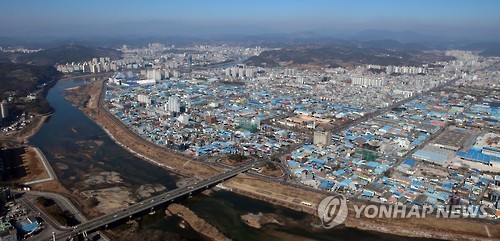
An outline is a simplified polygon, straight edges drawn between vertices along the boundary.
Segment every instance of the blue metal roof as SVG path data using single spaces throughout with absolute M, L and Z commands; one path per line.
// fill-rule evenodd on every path
M 416 163 L 416 161 L 411 159 L 404 159 L 406 160 L 402 163 L 405 164 L 411 167 L 412 166 Z
M 455 153 L 456 155 L 468 160 L 475 161 L 488 164 L 492 161 L 500 162 L 500 158 L 499 157 L 483 154 L 480 149 L 474 148 L 472 148 L 467 152 L 458 151 Z
M 320 187 L 325 188 L 332 188 L 334 184 L 334 182 L 332 181 L 325 180 L 321 182 Z
M 374 196 L 374 193 L 373 192 L 364 190 L 362 194 L 363 196 L 372 197 Z
M 35 221 L 33 222 L 28 224 L 21 227 L 22 232 L 25 233 L 29 233 L 33 232 L 37 229 L 38 225 L 39 224 Z
M 432 161 L 443 163 L 447 160 L 447 156 L 439 153 L 429 151 L 421 150 L 417 150 L 412 156 L 416 158 Z
M 376 167 L 380 165 L 378 162 L 369 161 L 371 162 L 366 162 L 368 163 L 364 164 L 370 167 Z
M 380 128 L 386 131 L 388 131 L 393 127 L 389 126 L 385 126 L 382 128 Z

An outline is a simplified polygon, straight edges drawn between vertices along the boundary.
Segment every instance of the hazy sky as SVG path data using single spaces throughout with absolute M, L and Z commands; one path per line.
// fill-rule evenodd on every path
M 227 33 L 231 34 L 239 26 L 246 26 L 250 31 L 273 32 L 285 32 L 312 31 L 324 29 L 356 30 L 373 29 L 398 30 L 409 30 L 427 34 L 461 37 L 488 37 L 495 38 L 500 35 L 500 0 L 492 0 L 345 0 L 339 1 L 331 0 L 154 0 L 85 0 L 81 1 L 67 0 L 0 0 L 0 36 L 41 36 L 78 34 L 83 35 L 114 35 L 118 32 L 124 34 L 155 34 L 158 29 L 158 35 L 190 34 L 188 30 L 194 30 L 201 27 L 218 27 L 218 32 L 224 32 L 223 27 L 228 26 Z

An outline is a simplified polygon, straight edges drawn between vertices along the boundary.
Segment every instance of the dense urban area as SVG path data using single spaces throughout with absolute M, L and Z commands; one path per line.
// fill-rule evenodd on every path
M 145 47 L 135 48 L 123 45 L 121 58 L 101 57 L 78 63 L 59 63 L 56 67 L 65 77 L 108 73 L 112 76 L 106 82 L 101 101 L 104 108 L 136 134 L 152 143 L 198 161 L 208 163 L 228 157 L 248 157 L 282 171 L 282 183 L 322 192 L 343 194 L 349 199 L 369 202 L 416 206 L 431 205 L 438 210 L 452 204 L 468 205 L 472 210 L 477 205 L 485 205 L 488 219 L 497 219 L 500 215 L 500 112 L 500 90 L 498 86 L 500 59 L 496 57 L 483 57 L 472 51 L 450 50 L 443 53 L 449 60 L 429 63 L 418 66 L 403 66 L 366 64 L 352 68 L 315 66 L 310 68 L 253 66 L 245 64 L 247 59 L 273 49 L 261 47 L 242 47 L 235 45 L 196 45 L 189 47 L 166 46 L 159 43 L 152 43 Z M 29 183 L 23 183 L 21 190 L 0 189 L 0 200 L 5 204 L 0 222 L 0 240 L 14 240 L 35 236 L 48 227 L 38 208 L 54 206 L 54 201 L 40 194 L 31 196 L 31 202 L 13 200 L 14 194 L 29 190 Z M 23 96 L 11 95 L 1 102 L 2 134 L 7 136 L 22 132 L 40 114 L 24 111 L 9 115 L 9 106 L 37 100 L 45 87 L 44 83 Z M 57 218 L 65 226 L 77 228 L 75 224 L 87 221 L 74 215 L 69 219 L 63 215 Z M 5 48 L 0 51 L 12 53 L 37 53 L 42 49 Z M 251 167 L 253 174 L 265 176 L 262 165 Z M 9 167 L 0 166 L 3 176 L 9 171 Z M 303 201 L 298 204 L 311 207 L 311 203 Z M 46 157 L 36 151 L 42 160 Z M 54 198 L 60 204 L 66 201 Z M 54 179 L 50 173 L 48 180 Z
M 422 205 L 429 204 L 441 208 L 453 201 L 468 204 L 486 204 L 491 217 L 498 216 L 500 191 L 498 187 L 500 176 L 492 174 L 500 172 L 498 89 L 492 88 L 498 81 L 498 72 L 487 69 L 498 68 L 498 59 L 480 57 L 469 51 L 447 51 L 446 55 L 454 57 L 452 61 L 431 63 L 423 66 L 390 66 L 368 65 L 349 70 L 341 68 L 300 70 L 291 68 L 257 68 L 240 64 L 234 67 L 202 69 L 184 73 L 178 71 L 179 66 L 198 66 L 212 62 L 222 62 L 227 59 L 237 59 L 259 52 L 262 48 L 242 49 L 236 47 L 198 46 L 190 50 L 203 51 L 192 55 L 181 54 L 165 56 L 154 51 L 168 49 L 159 44 L 152 44 L 147 48 L 127 51 L 124 59 L 116 61 L 123 71 L 111 78 L 105 95 L 107 107 L 114 115 L 140 135 L 153 142 L 198 157 L 232 154 L 253 155 L 263 158 L 275 157 L 287 167 L 290 177 L 303 185 L 379 202 Z M 135 65 L 148 68 L 135 75 L 130 71 Z M 335 133 L 336 127 L 353 122 L 349 128 Z M 381 112 L 359 122 L 360 118 L 377 111 Z

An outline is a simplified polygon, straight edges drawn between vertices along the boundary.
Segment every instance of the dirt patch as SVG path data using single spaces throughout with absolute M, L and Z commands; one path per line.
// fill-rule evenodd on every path
M 278 165 L 273 162 L 265 162 L 261 167 L 260 175 L 261 174 L 273 177 L 282 177 L 284 174 L 283 170 L 282 170 L 280 165 Z
M 285 225 L 279 221 L 273 216 L 276 216 L 272 214 L 268 214 L 258 213 L 259 214 L 247 213 L 249 214 L 241 215 L 241 219 L 248 225 L 254 228 L 258 229 L 267 224 L 271 224 Z
M 226 165 L 232 166 L 235 167 L 241 166 L 249 162 L 248 157 L 242 155 L 236 154 L 231 154 L 233 155 L 228 155 L 227 157 L 220 159 L 220 162 Z
M 314 214 L 316 213 L 316 206 L 326 195 L 321 194 L 298 188 L 251 177 L 243 174 L 238 175 L 223 184 L 228 187 L 233 191 L 255 198 L 266 201 L 271 203 L 307 213 Z M 302 203 L 312 204 L 310 206 L 306 205 Z
M 24 183 L 24 182 L 48 178 L 49 176 L 42 162 L 39 158 L 34 148 L 30 147 L 25 147 L 21 146 L 21 147 L 10 148 L 1 150 L 0 154 L 3 159 L 3 165 L 8 171 L 4 177 L 3 175 L 4 180 L 12 180 L 16 183 Z
M 121 186 L 113 187 L 92 190 L 82 191 L 81 195 L 89 199 L 93 198 L 97 199 L 98 203 L 94 208 L 102 213 L 110 213 L 125 208 L 136 201 L 132 193 L 128 188 Z
M 469 220 L 453 219 L 445 219 L 430 218 L 430 217 L 422 219 L 357 219 L 349 217 L 345 224 L 346 226 L 364 230 L 374 231 L 384 233 L 389 233 L 402 236 L 429 238 L 436 238 L 450 240 L 499 240 L 498 224 L 486 224 L 481 222 L 477 222 Z M 487 226 L 492 237 L 488 237 L 485 226 Z
M 449 219 L 437 218 L 429 214 L 424 218 L 364 218 L 366 217 L 356 218 L 353 205 L 362 205 L 362 203 L 349 203 L 349 213 L 345 225 L 348 227 L 385 233 L 389 233 L 402 236 L 432 238 L 437 238 L 449 240 L 488 240 L 488 238 L 492 238 L 499 240 L 500 236 L 498 230 L 498 224 L 491 223 L 484 221 L 478 221 L 467 219 Z M 489 229 L 491 237 L 488 236 L 485 226 Z
M 142 199 L 151 197 L 153 194 L 162 192 L 166 190 L 166 187 L 162 186 L 163 185 L 146 184 L 141 186 L 135 191 L 135 194 Z
M 259 229 L 260 228 L 262 227 L 260 220 L 262 216 L 262 213 L 256 214 L 249 213 L 249 214 L 242 215 L 241 218 L 248 226 Z
M 26 147 L 26 152 L 21 155 L 23 162 L 23 166 L 26 171 L 27 175 L 19 179 L 19 182 L 24 182 L 42 179 L 50 177 L 48 173 L 34 148 L 30 147 L 28 147 L 27 149 Z
M 94 185 L 113 184 L 122 184 L 123 180 L 121 176 L 116 172 L 107 172 L 103 171 L 95 174 L 87 174 L 83 176 L 84 181 L 81 184 L 85 190 L 86 189 L 90 187 Z
M 167 208 L 166 215 L 168 216 L 177 215 L 185 220 L 194 230 L 212 240 L 221 241 L 227 240 L 231 240 L 225 236 L 218 230 L 213 226 L 204 220 L 200 218 L 193 212 L 186 207 L 182 205 L 178 204 L 172 204 Z

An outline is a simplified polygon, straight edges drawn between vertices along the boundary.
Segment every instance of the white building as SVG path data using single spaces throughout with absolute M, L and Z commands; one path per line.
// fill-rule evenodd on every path
M 384 79 L 375 79 L 363 77 L 353 77 L 351 78 L 353 86 L 354 85 L 371 86 L 383 86 L 388 82 Z
M 9 114 L 8 109 L 8 104 L 6 100 L 3 100 L 0 104 L 0 110 L 2 119 L 3 119 L 7 118 Z
M 191 117 L 187 114 L 181 114 L 178 118 L 179 122 L 181 122 L 183 124 L 188 124 L 189 122 L 189 118 Z
M 139 103 L 151 104 L 151 98 L 147 95 L 139 94 L 137 97 Z
M 160 81 L 162 78 L 161 74 L 161 70 L 157 69 L 150 69 L 152 70 L 147 70 L 147 79 L 153 79 L 157 81 Z
M 317 145 L 326 146 L 331 145 L 332 141 L 332 136 L 330 131 L 322 131 L 318 130 L 314 132 L 313 141 L 314 144 Z
M 168 99 L 168 103 L 167 110 L 171 112 L 179 113 L 180 111 L 180 102 L 178 97 L 174 96 L 170 96 Z
M 157 82 L 153 79 L 147 79 L 145 80 L 137 80 L 136 83 L 143 86 L 150 85 L 155 85 L 156 83 Z

